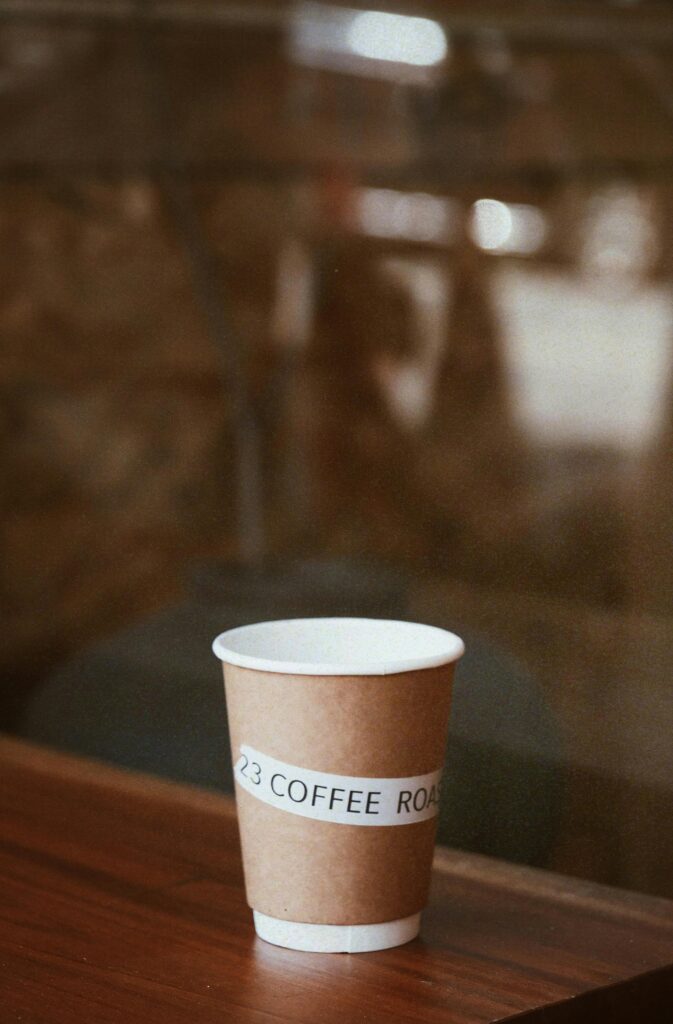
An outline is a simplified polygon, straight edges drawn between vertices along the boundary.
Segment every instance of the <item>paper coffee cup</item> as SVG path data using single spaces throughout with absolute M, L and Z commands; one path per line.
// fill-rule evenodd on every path
M 261 623 L 229 630 L 216 638 L 212 649 L 223 662 L 247 899 L 254 912 L 256 932 L 267 941 L 294 948 L 317 951 L 362 951 L 402 944 L 416 936 L 429 886 L 454 667 L 465 647 L 455 634 L 427 625 L 374 619 L 316 618 Z

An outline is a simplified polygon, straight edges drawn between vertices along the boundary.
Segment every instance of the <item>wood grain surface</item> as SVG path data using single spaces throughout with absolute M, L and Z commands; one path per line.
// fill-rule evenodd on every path
M 470 1024 L 515 1018 L 549 1024 L 568 1021 L 670 1021 L 673 1009 L 673 904 L 455 851 L 438 850 L 430 905 L 425 914 L 421 938 L 399 949 L 359 955 L 302 954 L 271 946 L 256 938 L 244 897 L 234 805 L 226 798 L 57 754 L 4 739 L 0 743 L 0 1024 L 64 1024 L 68 1022 L 144 1024 L 222 1024 L 328 1024 L 410 1022 Z

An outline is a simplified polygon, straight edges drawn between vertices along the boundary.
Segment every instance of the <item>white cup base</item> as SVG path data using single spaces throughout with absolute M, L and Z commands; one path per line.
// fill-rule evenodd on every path
M 414 939 L 419 934 L 421 913 L 404 918 L 382 923 L 351 925 L 332 925 L 301 923 L 274 918 L 253 910 L 255 929 L 258 936 L 269 943 L 291 949 L 312 952 L 338 953 L 343 952 L 365 952 L 385 949 L 401 945 Z

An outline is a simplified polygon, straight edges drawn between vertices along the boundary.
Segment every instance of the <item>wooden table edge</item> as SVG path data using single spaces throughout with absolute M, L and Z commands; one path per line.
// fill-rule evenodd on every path
M 673 902 L 665 898 L 615 888 L 591 881 L 555 873 L 542 869 L 504 861 L 480 854 L 446 847 L 437 847 L 432 867 L 437 874 L 465 879 L 496 888 L 504 887 L 540 899 L 552 898 L 576 907 L 645 923 L 673 922 Z M 169 804 L 186 806 L 229 819 L 237 815 L 234 797 L 190 784 L 172 781 L 132 769 L 128 769 L 6 736 L 0 736 L 0 761 L 30 772 L 131 795 L 136 794 Z

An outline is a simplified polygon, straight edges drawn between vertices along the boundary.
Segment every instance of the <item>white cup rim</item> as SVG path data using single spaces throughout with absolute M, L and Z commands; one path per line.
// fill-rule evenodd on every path
M 286 619 L 252 624 L 224 631 L 213 641 L 212 648 L 217 657 L 225 663 L 241 667 L 281 674 L 325 676 L 350 676 L 385 675 L 436 667 L 457 661 L 464 653 L 464 643 L 457 635 L 439 627 L 419 623 L 383 619 L 340 617 Z

